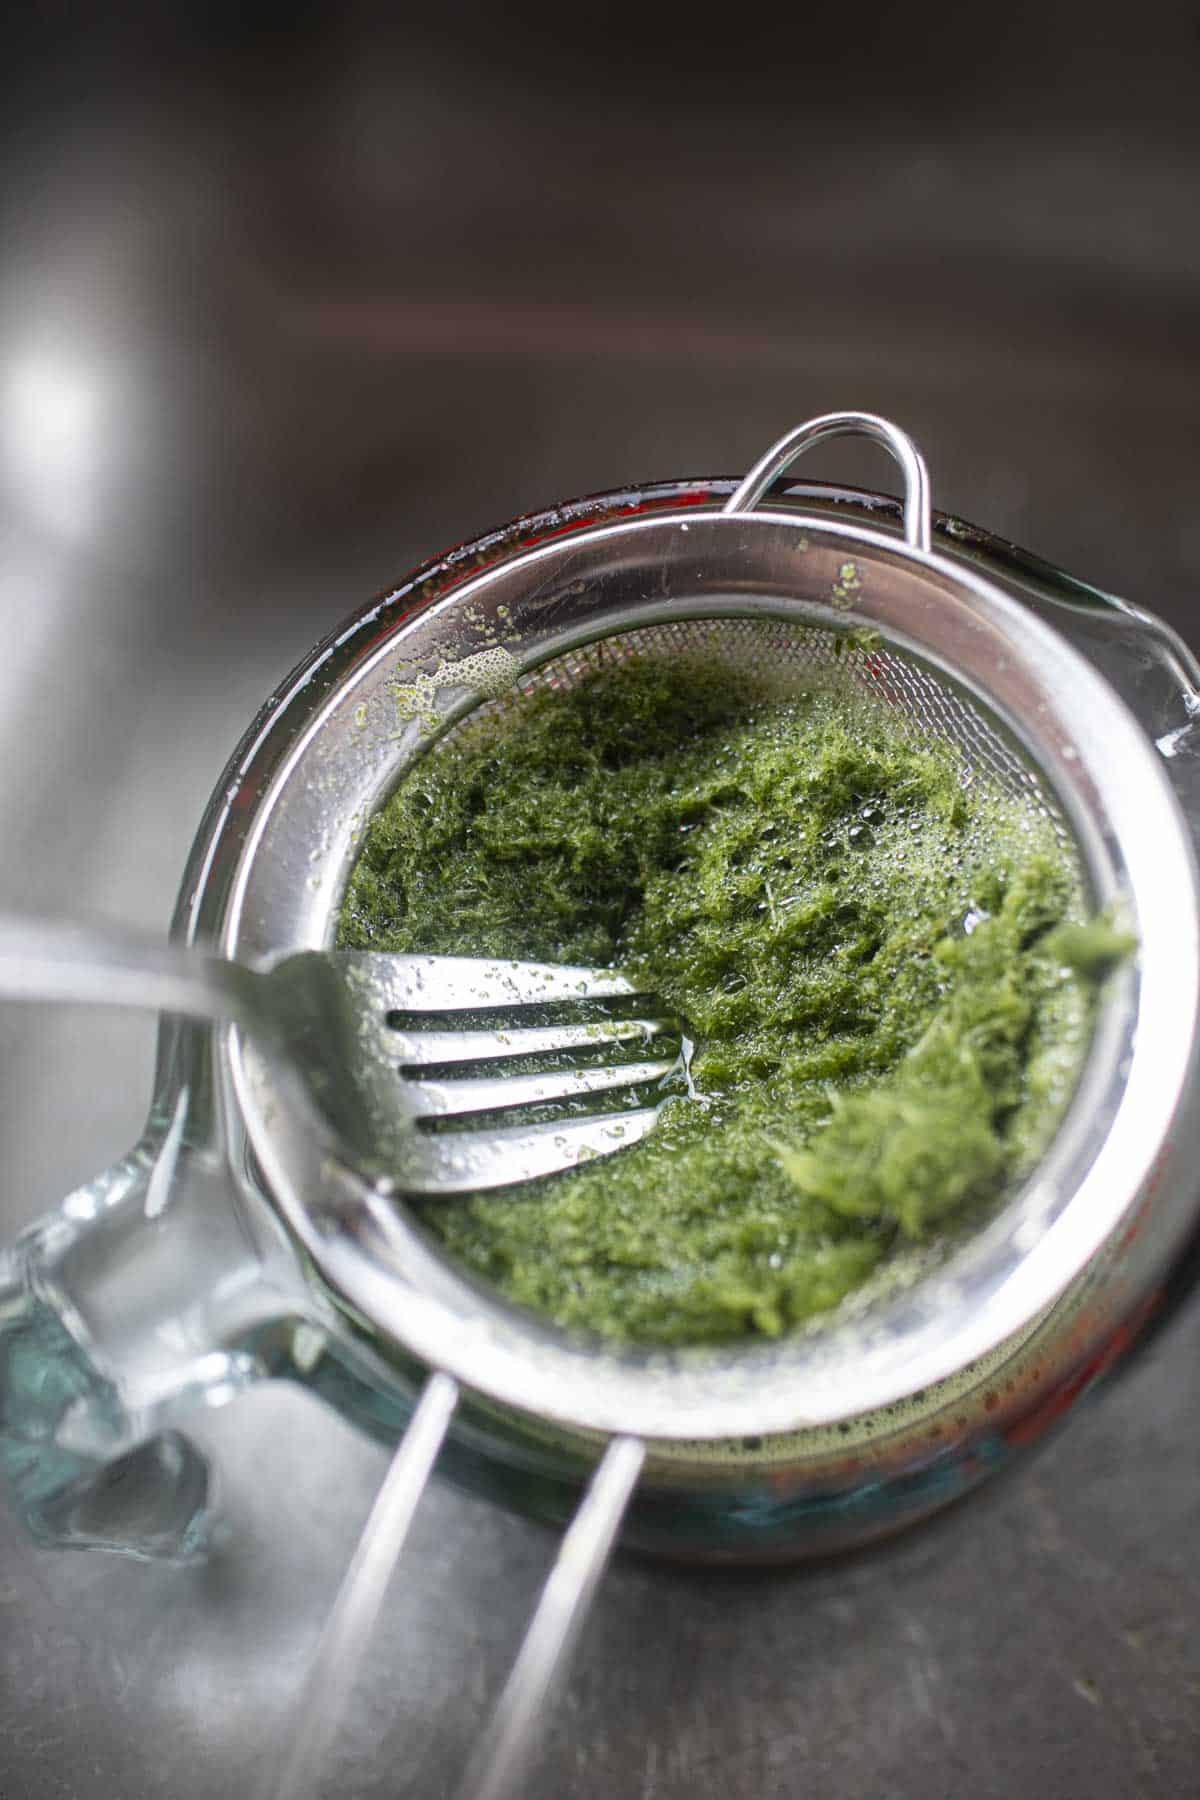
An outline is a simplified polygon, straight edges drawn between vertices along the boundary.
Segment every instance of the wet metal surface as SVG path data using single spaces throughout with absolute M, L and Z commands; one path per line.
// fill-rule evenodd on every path
M 648 34 L 633 72 L 596 20 L 506 45 L 496 24 L 381 39 L 352 8 L 335 38 L 308 24 L 248 44 L 212 25 L 68 34 L 47 8 L 9 78 L 0 295 L 0 903 L 164 924 L 192 832 L 226 755 L 260 700 L 319 634 L 426 554 L 530 506 L 646 475 L 737 472 L 796 418 L 853 405 L 896 417 L 927 454 L 937 506 L 960 512 L 1159 612 L 1200 642 L 1195 396 L 1200 366 L 1196 30 L 1167 7 L 1133 50 L 1047 22 L 1031 57 L 1002 36 L 966 45 L 935 6 L 907 81 L 865 69 L 820 26 L 808 45 L 756 26 L 723 57 Z M 837 1795 L 1191 1795 L 1200 1756 L 1200 1308 L 1193 1306 L 1118 1387 L 1084 1409 L 1038 1461 L 938 1526 L 860 1560 L 811 1572 L 716 1577 L 619 1562 L 605 1582 L 529 1798 Z M 29 1798 L 223 1799 L 260 1781 L 385 1466 L 383 1455 L 303 1396 L 265 1390 L 203 1422 L 223 1474 L 229 1537 L 208 1568 L 181 1572 L 33 1550 L 0 1505 L 0 1792 Z M 422 1507 L 330 1766 L 330 1796 L 447 1796 L 506 1673 L 552 1550 L 542 1530 L 436 1486 Z M 1 1227 L 6 1238 L 128 1147 L 147 1099 L 153 1034 L 140 1021 L 0 1013 Z M 835 446 L 810 471 L 884 483 L 880 453 Z

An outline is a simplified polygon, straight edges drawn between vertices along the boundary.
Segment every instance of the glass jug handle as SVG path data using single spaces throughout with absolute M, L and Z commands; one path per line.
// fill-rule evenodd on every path
M 210 1141 L 211 1129 L 194 1143 L 188 1133 L 189 1089 L 178 1091 L 173 1112 L 119 1163 L 68 1197 L 59 1211 L 26 1231 L 0 1258 L 0 1468 L 22 1520 L 40 1544 L 59 1547 L 101 1547 L 148 1559 L 190 1560 L 206 1550 L 215 1518 L 207 1458 L 175 1428 L 178 1417 L 198 1404 L 217 1405 L 258 1379 L 294 1371 L 294 1339 L 317 1309 L 293 1254 L 264 1207 L 261 1223 L 241 1201 L 225 1152 Z

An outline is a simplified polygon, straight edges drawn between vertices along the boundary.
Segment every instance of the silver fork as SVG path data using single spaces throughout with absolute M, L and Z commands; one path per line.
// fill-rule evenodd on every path
M 369 1160 L 380 1161 L 401 1190 L 433 1197 L 531 1179 L 634 1143 L 654 1127 L 663 1097 L 656 1086 L 686 1061 L 682 1030 L 620 974 L 581 967 L 449 957 L 303 951 L 259 970 L 203 952 L 0 915 L 0 999 L 73 1000 L 236 1021 L 261 1044 L 277 1080 L 288 1078 L 298 1104 L 314 1107 Z M 432 1372 L 361 1535 L 303 1684 L 286 1752 L 267 1776 L 271 1800 L 313 1793 L 415 1509 L 457 1404 L 458 1387 L 448 1374 Z M 641 1442 L 616 1436 L 607 1447 L 567 1536 L 507 1685 L 460 1793 L 460 1800 L 510 1800 L 519 1790 L 538 1723 L 564 1670 L 645 1459 Z M 543 1106 L 584 1108 L 580 1114 L 541 1122 L 535 1116 Z M 566 1004 L 584 1016 L 547 1020 L 543 1011 Z M 617 1111 L 587 1110 L 623 1096 L 631 1103 Z M 524 1059 L 552 1062 L 550 1068 L 526 1069 Z M 535 1114 L 505 1126 L 505 1113 Z
M 362 1156 L 384 1164 L 403 1192 L 430 1197 L 498 1187 L 550 1174 L 630 1145 L 654 1128 L 662 1098 L 657 1088 L 681 1063 L 683 1041 L 679 1025 L 654 1013 L 654 1001 L 619 974 L 585 967 L 456 957 L 355 952 L 300 952 L 260 970 L 199 950 L 133 940 L 72 926 L 0 917 L 0 998 L 80 1001 L 234 1021 L 287 1064 L 319 1109 Z M 578 1017 L 560 1018 L 565 1002 Z

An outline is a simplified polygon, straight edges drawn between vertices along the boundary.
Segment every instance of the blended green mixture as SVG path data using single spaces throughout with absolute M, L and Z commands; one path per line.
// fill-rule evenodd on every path
M 676 1345 L 788 1331 L 835 1306 L 848 1294 L 988 1213 L 1039 1158 L 1070 1096 L 1088 1040 L 1096 986 L 1128 944 L 1101 924 L 1084 925 L 1078 869 L 1036 801 L 1007 798 L 937 741 L 916 738 L 893 707 L 845 681 L 781 703 L 710 661 L 643 659 L 599 664 L 573 688 L 544 688 L 466 728 L 422 759 L 372 824 L 341 916 L 341 946 L 617 965 L 684 1021 L 695 1052 L 648 1139 L 547 1180 L 423 1207 L 424 1222 L 452 1253 L 515 1301 L 617 1340 Z

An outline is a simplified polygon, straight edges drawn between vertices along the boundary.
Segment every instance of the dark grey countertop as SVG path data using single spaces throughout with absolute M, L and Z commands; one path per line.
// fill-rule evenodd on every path
M 940 105 L 931 75 L 896 92 L 843 57 L 815 96 L 799 44 L 751 36 L 770 79 L 729 99 L 717 63 L 651 38 L 638 80 L 577 37 L 538 41 L 500 83 L 495 38 L 378 39 L 353 11 L 337 37 L 249 43 L 193 24 L 191 41 L 31 38 L 6 122 L 5 257 L 0 270 L 0 619 L 0 905 L 97 913 L 160 928 L 208 791 L 254 707 L 319 634 L 426 554 L 525 508 L 630 478 L 738 470 L 794 419 L 850 404 L 893 415 L 927 451 L 936 500 L 1159 612 L 1200 641 L 1195 398 L 1200 359 L 1195 35 L 1163 7 L 1151 53 L 1109 55 L 1048 23 L 1026 92 L 959 48 L 972 77 Z M 1034 1461 L 937 1525 L 859 1559 L 809 1571 L 716 1576 L 619 1561 L 607 1578 L 529 1792 L 530 1800 L 790 1796 L 1182 1796 L 1200 1792 L 1200 1303 Z M 383 1454 L 300 1394 L 263 1389 L 203 1422 L 222 1477 L 228 1539 L 206 1568 L 181 1571 L 33 1550 L 0 1503 L 0 1794 L 26 1800 L 244 1795 L 274 1755 L 300 1673 L 385 1464 Z M 329 1771 L 329 1795 L 439 1800 L 498 1689 L 554 1544 L 543 1530 L 437 1486 L 427 1497 Z M 142 1124 L 153 1042 L 143 1022 L 0 1011 L 0 1234 L 6 1238 L 124 1150 Z M 883 482 L 875 456 L 837 447 L 810 472 Z

